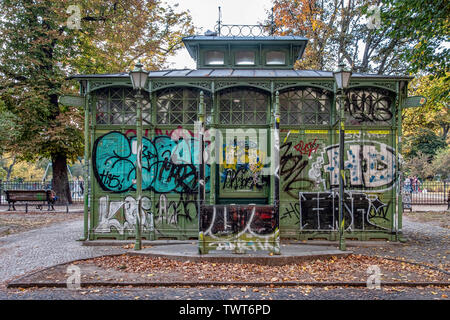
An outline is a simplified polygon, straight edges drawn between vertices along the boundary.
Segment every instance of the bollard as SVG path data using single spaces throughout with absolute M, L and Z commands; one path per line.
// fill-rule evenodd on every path
M 28 213 L 28 203 L 26 203 L 26 213 Z

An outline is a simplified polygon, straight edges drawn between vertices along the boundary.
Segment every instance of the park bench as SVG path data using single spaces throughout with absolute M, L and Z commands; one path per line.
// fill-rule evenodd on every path
M 46 204 L 48 205 L 48 211 L 54 210 L 55 197 L 54 196 L 55 194 L 53 190 L 5 190 L 6 197 L 9 207 L 7 211 L 16 210 L 15 203 L 19 201 L 25 202 L 26 208 L 26 212 L 28 212 L 28 202 L 41 202 L 41 204 L 38 204 L 36 208 L 42 210 L 42 206 Z

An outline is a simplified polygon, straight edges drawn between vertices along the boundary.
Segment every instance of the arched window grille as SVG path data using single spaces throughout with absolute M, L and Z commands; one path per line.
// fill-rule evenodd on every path
M 185 88 L 176 87 L 178 88 L 169 88 L 161 90 L 157 94 L 156 105 L 157 111 L 156 120 L 157 124 L 192 124 L 197 120 L 198 114 L 198 108 L 200 101 L 200 89 L 183 87 Z M 211 93 L 203 91 L 204 93 L 204 100 L 207 112 L 208 114 L 212 104 Z
M 346 123 L 352 125 L 390 125 L 392 120 L 393 114 L 392 107 L 395 100 L 395 93 L 391 92 L 391 91 L 379 88 L 371 88 L 368 87 L 364 88 L 353 88 L 348 91 L 345 104 Z
M 93 93 L 96 109 L 96 123 L 102 125 L 136 125 L 136 100 L 133 89 L 128 87 L 109 87 L 97 90 Z M 143 124 L 149 124 L 151 119 L 149 98 L 147 93 L 143 92 L 144 99 L 142 100 L 143 116 Z
M 244 125 L 255 124 L 267 124 L 267 112 L 269 100 L 269 94 L 261 90 L 254 88 L 234 87 L 232 88 L 225 89 L 219 93 L 218 97 L 219 101 L 219 122 L 222 124 Z
M 320 88 L 305 87 L 297 88 L 291 88 L 285 91 L 281 92 L 279 96 L 281 117 L 280 124 L 291 125 L 307 124 L 314 125 L 330 124 L 331 96 L 331 92 Z

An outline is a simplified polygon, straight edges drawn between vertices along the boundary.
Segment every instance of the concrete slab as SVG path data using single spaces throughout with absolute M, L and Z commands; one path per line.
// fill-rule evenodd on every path
M 308 260 L 321 259 L 328 259 L 332 257 L 340 257 L 349 255 L 353 251 L 341 251 L 334 247 L 315 245 L 281 245 L 281 255 L 275 255 L 271 254 L 267 251 L 249 251 L 243 254 L 237 254 L 230 251 L 211 251 L 207 254 L 200 255 L 196 244 L 177 244 L 168 246 L 158 246 L 144 249 L 137 251 L 129 252 L 128 255 L 142 255 L 156 257 L 162 257 L 182 261 L 229 263 L 255 264 L 266 265 L 280 265 L 293 264 Z

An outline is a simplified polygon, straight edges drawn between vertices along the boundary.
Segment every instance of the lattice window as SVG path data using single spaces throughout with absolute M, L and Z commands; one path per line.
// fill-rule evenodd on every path
M 157 96 L 157 124 L 192 124 L 198 119 L 198 106 L 200 102 L 200 89 L 192 88 L 168 88 L 159 92 Z M 212 101 L 210 93 L 204 91 L 204 100 L 207 114 L 208 114 L 212 104 Z
M 234 124 L 238 125 L 241 124 L 245 125 L 250 124 L 267 124 L 267 110 L 269 98 L 268 94 L 257 89 L 251 88 L 245 88 L 239 87 L 237 88 L 231 88 L 221 91 L 219 95 L 219 122 L 223 124 Z
M 305 88 L 292 88 L 280 93 L 279 98 L 280 102 L 281 124 L 291 125 L 306 124 L 316 125 L 321 124 L 330 124 L 331 92 L 317 88 L 303 87 Z
M 96 124 L 127 125 L 136 125 L 136 100 L 134 92 L 131 88 L 125 87 L 112 87 L 110 88 L 106 88 L 95 91 L 96 105 Z M 142 100 L 143 116 L 143 123 L 150 123 L 150 106 L 148 96 L 144 91 L 143 93 L 144 99 Z
M 362 124 L 367 125 L 390 125 L 393 117 L 392 107 L 395 100 L 395 93 L 379 88 L 354 88 L 348 91 L 345 103 L 346 123 L 352 125 L 358 125 Z

